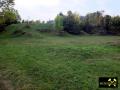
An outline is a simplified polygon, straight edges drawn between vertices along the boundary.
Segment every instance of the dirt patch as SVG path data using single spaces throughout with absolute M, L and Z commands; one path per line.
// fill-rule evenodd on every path
M 10 81 L 8 80 L 3 80 L 0 76 L 0 90 L 14 90 L 12 86 Z
M 120 46 L 120 42 L 118 41 L 114 42 L 107 42 L 108 45 L 113 46 Z

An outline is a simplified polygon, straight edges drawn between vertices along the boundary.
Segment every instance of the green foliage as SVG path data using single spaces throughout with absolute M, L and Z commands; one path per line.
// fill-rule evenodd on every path
M 1 13 L 0 18 L 0 25 L 4 23 L 5 22 L 4 17 Z
M 99 26 L 103 23 L 101 22 L 103 18 L 103 17 L 102 13 L 103 15 L 103 11 L 98 11 L 96 12 L 87 14 L 86 17 L 86 18 L 85 22 L 90 24 L 94 26 Z
M 112 17 L 110 23 L 110 27 L 109 31 L 111 34 L 120 35 L 120 16 L 114 16 L 116 17 Z
M 103 35 L 108 34 L 109 35 L 110 34 L 115 35 L 119 34 L 120 31 L 119 26 L 120 25 L 119 20 L 119 16 L 111 17 L 113 16 L 107 15 L 103 16 L 103 12 L 105 11 L 98 11 L 96 12 L 87 14 L 87 15 L 82 17 L 81 22 L 81 26 L 84 31 L 90 34 L 95 34 L 99 35 L 97 34 L 101 35 L 102 34 Z
M 105 28 L 107 31 L 108 34 L 109 32 L 109 31 L 111 20 L 111 16 L 110 15 L 106 15 L 104 18 L 104 24 Z
M 2 12 L 4 12 L 4 19 L 6 24 L 9 24 L 19 21 L 20 19 L 19 15 L 17 11 L 13 9 L 6 9 Z
M 64 30 L 72 34 L 80 34 L 80 18 L 79 14 L 75 13 L 72 13 L 72 11 L 68 11 L 68 15 L 66 17 L 65 15 L 64 22 Z
M 21 19 L 19 14 L 18 11 L 13 8 L 14 2 L 14 0 L 0 0 L 0 10 L 1 8 L 0 17 L 0 31 L 4 31 L 4 28 L 9 25 L 15 23 L 19 23 Z
M 56 30 L 60 30 L 59 31 L 63 30 L 64 27 L 63 24 L 64 17 L 60 15 L 57 15 L 55 19 L 55 26 Z
M 104 18 L 104 26 L 107 32 L 107 34 L 111 34 L 118 35 L 120 34 L 120 17 L 118 16 L 111 17 L 110 15 L 106 15 Z
M 112 18 L 111 21 L 111 25 L 116 26 L 118 26 L 116 27 L 120 26 L 120 16 L 116 16 Z

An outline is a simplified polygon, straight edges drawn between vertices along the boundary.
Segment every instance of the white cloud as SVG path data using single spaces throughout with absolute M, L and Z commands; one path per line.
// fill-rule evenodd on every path
M 54 8 L 58 6 L 60 4 L 60 0 L 15 0 L 15 7 L 19 12 L 23 20 L 24 19 L 34 19 L 34 20 L 38 19 L 47 20 L 53 16 L 53 14 L 55 14 Z M 52 10 L 54 11 L 51 11 Z
M 84 5 L 86 5 L 88 0 L 71 0 L 77 4 Z
M 54 19 L 55 16 L 60 12 L 66 13 L 68 10 L 72 10 L 74 12 L 76 11 L 77 12 L 83 15 L 84 15 L 89 12 L 94 12 L 100 10 L 106 10 L 104 11 L 111 14 L 116 13 L 114 14 L 118 13 L 119 7 L 119 5 L 116 6 L 117 8 L 118 9 L 113 8 L 116 7 L 112 5 L 114 5 L 114 3 L 119 3 L 119 0 L 115 0 L 118 2 L 114 2 L 113 0 L 15 0 L 15 7 L 19 12 L 22 18 L 25 19 L 35 19 L 33 20 L 40 19 L 45 20 Z
M 50 6 L 54 6 L 58 5 L 60 0 L 15 0 L 16 5 L 18 6 L 29 7 L 42 6 L 49 7 Z

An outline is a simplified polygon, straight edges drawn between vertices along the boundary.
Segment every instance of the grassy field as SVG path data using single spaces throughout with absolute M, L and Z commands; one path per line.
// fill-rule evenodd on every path
M 30 37 L 26 36 L 17 37 L 13 37 L 7 36 L 9 37 L 0 36 L 0 90 L 54 90 L 112 90 L 114 89 L 103 89 L 99 88 L 98 83 L 99 76 L 100 77 L 105 77 L 103 76 L 112 77 L 118 77 L 119 81 L 120 81 L 120 37 L 118 36 L 77 36 L 67 35 L 62 37 L 54 35 L 46 34 L 39 34 L 41 33 L 30 31 L 34 34 Z M 119 87 L 115 89 L 114 90 L 120 90 L 120 82 L 119 83 Z

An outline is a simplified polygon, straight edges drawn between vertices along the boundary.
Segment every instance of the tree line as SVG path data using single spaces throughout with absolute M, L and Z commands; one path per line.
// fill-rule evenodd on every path
M 104 11 L 99 11 L 92 13 L 90 13 L 85 16 L 81 16 L 77 13 L 73 13 L 72 11 L 68 11 L 67 14 L 68 15 L 64 15 L 63 13 L 58 14 L 55 19 L 56 27 L 56 29 L 65 31 L 72 34 L 81 34 L 85 33 L 92 34 L 107 35 L 109 34 L 114 35 L 120 35 L 120 16 L 115 16 L 113 17 L 109 15 L 103 15 Z
M 39 20 L 35 21 L 31 20 L 32 21 L 26 20 L 21 20 L 20 16 L 17 10 L 14 9 L 14 4 L 15 6 L 14 0 L 0 0 L 0 31 L 3 31 L 5 27 L 11 24 L 16 23 L 14 24 L 18 23 L 37 24 L 43 24 L 40 26 L 52 26 L 54 30 L 58 31 L 60 33 L 68 32 L 68 33 L 77 35 L 82 34 L 89 34 L 106 35 L 120 35 L 120 16 L 117 16 L 103 15 L 104 11 L 97 11 L 92 13 L 88 13 L 88 14 L 84 16 L 80 16 L 79 13 L 73 13 L 72 11 L 68 11 L 66 16 L 62 12 L 57 15 L 54 20 L 46 21 L 48 22 L 42 21 L 42 22 Z

